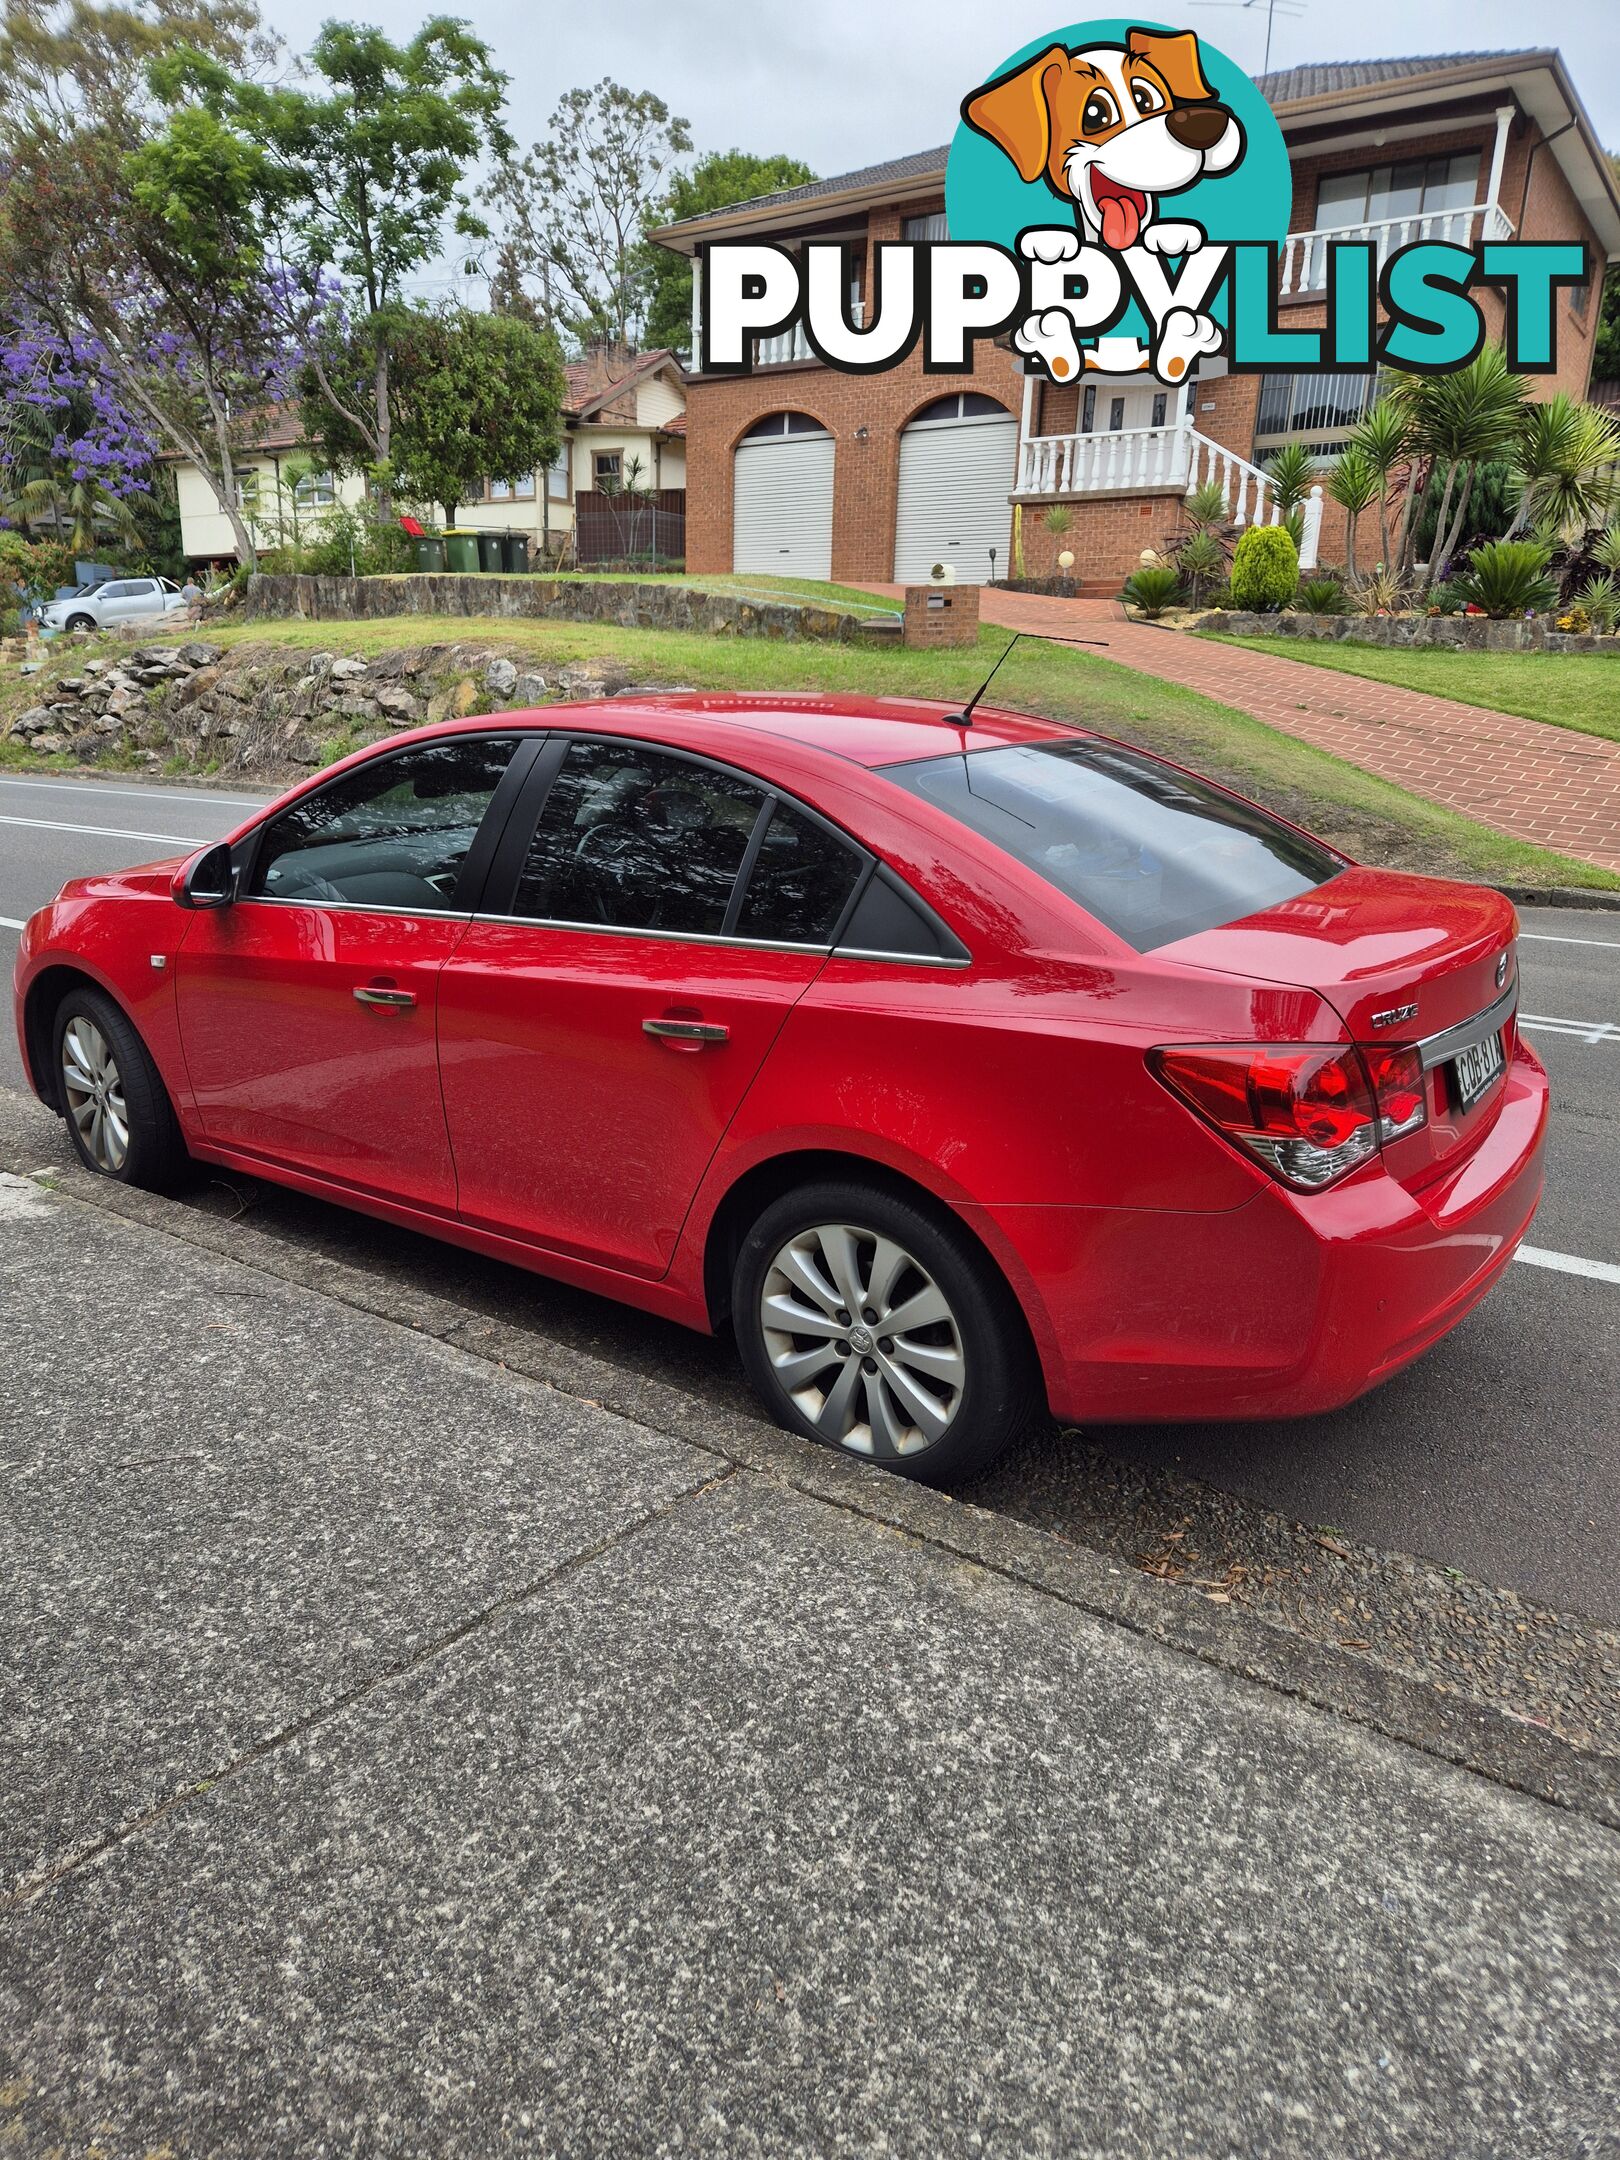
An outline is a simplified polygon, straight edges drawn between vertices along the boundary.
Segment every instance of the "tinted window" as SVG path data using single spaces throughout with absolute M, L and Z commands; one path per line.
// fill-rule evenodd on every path
M 514 738 L 470 738 L 427 745 L 367 764 L 290 808 L 269 825 L 257 854 L 250 892 L 259 896 L 318 902 L 340 900 L 382 907 L 443 909 L 452 905 L 457 876 L 513 751 Z
M 1345 867 L 1331 852 L 1231 797 L 1127 749 L 1079 743 L 997 748 L 887 768 L 887 777 L 953 815 L 1035 870 L 1140 951 L 1246 916 L 1323 883 Z
M 776 942 L 829 944 L 864 866 L 864 860 L 851 846 L 803 814 L 779 800 L 767 825 L 736 925 L 737 935 Z
M 764 795 L 739 777 L 631 742 L 572 742 L 547 798 L 521 874 L 512 909 L 519 916 L 624 929 L 651 929 L 696 935 L 720 933 Z
M 881 865 L 864 889 L 839 939 L 841 953 L 867 953 L 935 959 L 965 960 L 969 955 L 956 937 L 920 905 L 895 876 Z
M 136 588 L 128 582 L 104 583 L 98 588 L 94 588 L 102 599 L 111 599 L 129 597 Z

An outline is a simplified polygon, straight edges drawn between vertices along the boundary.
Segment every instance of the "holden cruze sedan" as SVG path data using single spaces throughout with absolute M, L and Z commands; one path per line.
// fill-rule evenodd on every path
M 1365 869 L 1223 789 L 1119 743 L 1030 718 L 899 700 L 649 697 L 462 721 L 407 734 L 348 757 L 191 859 L 75 881 L 26 925 L 16 972 L 16 1014 L 30 1079 L 93 1170 L 142 1185 L 169 1184 L 193 1158 L 279 1181 L 709 1331 L 730 1325 L 756 1389 L 784 1426 L 922 1478 L 961 1477 L 985 1465 L 1043 1400 L 1063 1420 L 1198 1420 L 1314 1413 L 1346 1402 L 1422 1353 L 1484 1296 L 1524 1235 L 1541 1192 L 1547 1077 L 1516 1031 L 1515 912 L 1501 896 L 1449 882 Z

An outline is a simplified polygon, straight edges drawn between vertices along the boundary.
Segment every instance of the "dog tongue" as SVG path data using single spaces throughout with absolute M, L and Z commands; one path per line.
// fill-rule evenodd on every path
M 1140 227 L 1141 219 L 1135 200 L 1108 194 L 1100 202 L 1103 242 L 1110 250 L 1121 251 L 1134 245 Z

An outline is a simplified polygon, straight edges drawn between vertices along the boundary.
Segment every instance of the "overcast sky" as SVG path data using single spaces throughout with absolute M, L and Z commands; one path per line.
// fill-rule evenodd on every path
M 523 10 L 491 0 L 437 0 L 437 6 L 472 20 L 509 76 L 514 131 L 525 144 L 538 132 L 561 91 L 608 75 L 633 88 L 653 89 L 690 122 L 699 151 L 732 147 L 799 155 L 822 177 L 948 141 L 963 94 L 1024 43 L 1079 18 L 1044 0 L 749 0 L 550 0 Z M 1422 9 L 1401 0 L 1278 0 L 1304 13 L 1276 16 L 1271 65 L 1558 44 L 1603 141 L 1620 149 L 1620 7 L 1615 0 L 1564 0 L 1558 8 L 1531 8 L 1522 0 L 1437 0 Z M 295 50 L 306 48 L 323 17 L 336 15 L 378 22 L 394 36 L 408 35 L 432 9 L 420 0 L 262 0 L 267 21 Z M 1178 16 L 1253 74 L 1261 70 L 1266 30 L 1263 6 L 1196 5 L 1189 2 Z

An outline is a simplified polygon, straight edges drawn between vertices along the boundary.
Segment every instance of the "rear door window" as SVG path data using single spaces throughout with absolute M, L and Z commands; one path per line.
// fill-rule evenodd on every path
M 599 928 L 658 931 L 693 936 L 721 934 L 751 839 L 766 800 L 764 789 L 724 770 L 621 739 L 612 741 L 573 740 L 551 785 L 518 881 L 511 912 L 520 917 Z
M 764 831 L 735 927 L 738 936 L 776 943 L 818 945 L 830 944 L 865 866 L 865 857 L 830 829 L 779 799 Z
M 1145 950 L 1253 914 L 1328 881 L 1347 866 L 1342 858 L 1252 806 L 1126 747 L 1079 741 L 994 747 L 885 768 L 885 777 L 955 817 L 1034 870 L 1136 949 Z

